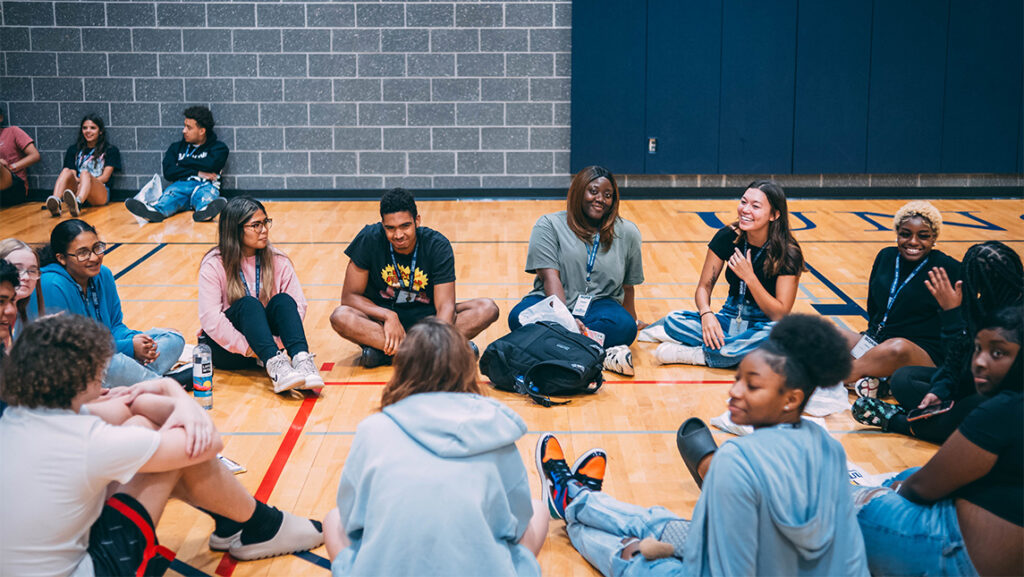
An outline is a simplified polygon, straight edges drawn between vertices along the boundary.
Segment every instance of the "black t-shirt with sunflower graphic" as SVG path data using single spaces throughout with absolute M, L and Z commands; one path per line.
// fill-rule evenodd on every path
M 345 253 L 357 267 L 369 271 L 369 278 L 364 295 L 378 306 L 415 314 L 417 318 L 437 313 L 433 298 L 434 285 L 455 282 L 454 254 L 450 242 L 440 233 L 427 227 L 417 227 L 416 268 L 413 289 L 418 293 L 414 302 L 398 304 L 396 298 L 403 284 L 407 285 L 413 253 L 405 255 L 394 252 L 402 279 L 401 284 L 395 272 L 388 241 L 382 224 L 378 222 L 364 227 L 347 247 Z

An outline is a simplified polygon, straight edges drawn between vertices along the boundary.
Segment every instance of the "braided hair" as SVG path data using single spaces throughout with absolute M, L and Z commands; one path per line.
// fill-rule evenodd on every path
M 1024 291 L 1024 269 L 1019 255 L 1007 245 L 997 241 L 987 241 L 970 247 L 963 258 L 961 272 L 963 282 L 964 310 L 970 334 L 974 334 L 981 319 L 1004 307 L 1021 304 Z

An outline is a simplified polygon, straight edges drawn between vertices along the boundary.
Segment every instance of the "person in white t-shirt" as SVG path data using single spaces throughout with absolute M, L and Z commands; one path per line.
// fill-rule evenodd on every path
M 254 499 L 215 457 L 223 444 L 209 416 L 171 379 L 148 381 L 112 392 L 102 390 L 101 379 L 114 350 L 110 332 L 90 318 L 64 314 L 42 318 L 27 326 L 4 361 L 1 396 L 10 405 L 0 421 L 0 575 L 160 575 L 167 569 L 174 554 L 158 544 L 154 530 L 170 496 L 178 497 L 212 515 L 217 526 L 210 540 L 210 549 L 227 551 L 238 560 L 250 560 L 311 549 L 323 543 L 321 523 L 280 511 Z

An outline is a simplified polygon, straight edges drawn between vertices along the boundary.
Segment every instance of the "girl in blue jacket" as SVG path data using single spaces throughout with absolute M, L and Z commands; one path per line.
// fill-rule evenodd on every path
M 51 233 L 50 244 L 43 250 L 40 281 L 47 313 L 63 311 L 93 318 L 109 329 L 115 341 L 117 351 L 110 363 L 103 381 L 104 387 L 126 386 L 167 374 L 176 363 L 184 348 L 184 340 L 179 332 L 167 329 L 153 329 L 143 332 L 130 329 L 124 324 L 120 300 L 112 272 L 102 264 L 107 245 L 100 240 L 94 227 L 79 219 L 70 219 L 57 225 Z M 190 370 L 177 371 L 185 379 Z

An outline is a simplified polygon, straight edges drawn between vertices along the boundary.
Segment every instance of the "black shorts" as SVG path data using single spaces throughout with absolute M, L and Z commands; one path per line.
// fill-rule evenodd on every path
M 404 330 L 408 331 L 416 324 L 428 317 L 436 315 L 436 310 L 432 307 L 419 306 L 415 307 L 395 307 L 394 309 Z
M 92 559 L 96 577 L 135 576 L 163 576 L 174 557 L 174 553 L 158 543 L 153 522 L 144 507 L 130 495 L 119 492 L 106 501 L 99 519 L 91 526 L 88 551 Z
M 0 191 L 0 208 L 14 206 L 28 201 L 26 183 L 16 175 L 12 174 L 12 185 L 9 187 Z

